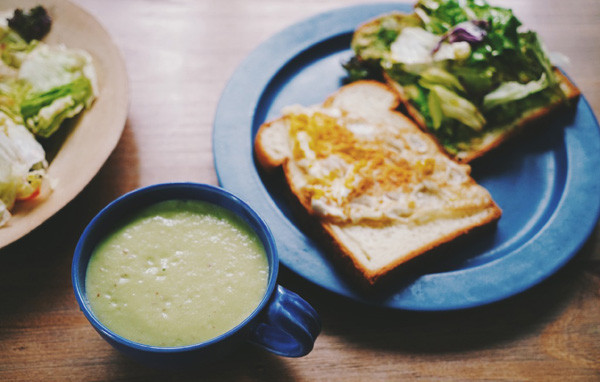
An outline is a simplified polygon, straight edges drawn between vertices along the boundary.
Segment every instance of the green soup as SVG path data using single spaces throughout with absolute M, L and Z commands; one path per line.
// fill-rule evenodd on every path
M 130 340 L 149 345 L 169 347 L 188 345 L 206 341 L 224 333 L 243 321 L 257 307 L 265 293 L 268 281 L 269 267 L 264 247 L 255 232 L 237 216 L 228 210 L 209 203 L 189 200 L 173 200 L 156 204 L 146 209 L 119 228 L 98 245 L 91 257 L 86 274 L 86 291 L 92 310 L 98 319 L 112 331 Z

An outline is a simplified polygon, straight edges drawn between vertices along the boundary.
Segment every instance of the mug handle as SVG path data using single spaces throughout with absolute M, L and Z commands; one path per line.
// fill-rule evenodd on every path
M 248 341 L 278 355 L 289 357 L 300 357 L 306 355 L 312 350 L 315 341 L 321 329 L 320 319 L 314 308 L 298 295 L 277 284 L 275 292 L 258 322 L 250 331 Z

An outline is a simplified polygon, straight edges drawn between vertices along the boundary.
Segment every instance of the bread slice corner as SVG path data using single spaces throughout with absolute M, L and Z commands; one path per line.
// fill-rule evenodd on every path
M 471 232 L 477 228 L 489 225 L 500 218 L 502 211 L 490 197 L 486 205 L 475 211 L 470 209 L 457 213 L 449 213 L 422 223 L 416 224 L 393 220 L 380 222 L 376 221 L 342 222 L 325 219 L 313 210 L 311 202 L 301 190 L 304 175 L 293 159 L 288 127 L 285 118 L 281 117 L 263 124 L 256 135 L 255 152 L 259 164 L 266 170 L 282 169 L 291 194 L 302 208 L 301 214 L 319 229 L 318 240 L 323 244 L 323 248 L 330 252 L 336 264 L 345 264 L 362 285 L 373 286 L 391 274 L 403 264 L 415 258 Z M 343 87 L 325 100 L 321 107 L 348 110 L 375 124 L 391 127 L 399 132 L 416 134 L 428 143 L 439 155 L 438 160 L 446 160 L 453 163 L 441 150 L 435 141 L 417 127 L 411 119 L 396 111 L 399 101 L 398 96 L 385 85 L 375 81 L 358 81 Z M 470 176 L 467 187 L 479 187 Z M 467 177 L 470 169 L 468 165 L 457 165 L 464 169 Z

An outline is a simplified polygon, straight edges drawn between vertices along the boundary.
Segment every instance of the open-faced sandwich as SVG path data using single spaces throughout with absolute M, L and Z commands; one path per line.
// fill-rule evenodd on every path
M 356 56 L 345 64 L 352 80 L 368 77 L 382 77 L 399 94 L 407 112 L 420 127 L 433 135 L 448 154 L 457 160 L 465 163 L 483 155 L 499 145 L 525 125 L 538 120 L 552 110 L 569 102 L 579 96 L 579 91 L 551 62 L 536 32 L 520 30 L 521 23 L 509 9 L 491 6 L 483 0 L 418 0 L 412 14 L 392 13 L 383 15 L 362 25 L 356 30 L 351 44 Z
M 435 141 L 407 117 L 395 110 L 399 103 L 397 95 L 387 86 L 375 81 L 358 81 L 341 88 L 321 105 L 286 107 L 281 118 L 262 124 L 255 139 L 255 154 L 260 166 L 267 171 L 282 168 L 290 190 L 308 215 L 316 221 L 334 247 L 336 256 L 345 260 L 362 280 L 372 285 L 409 260 L 482 226 L 495 222 L 502 213 L 488 192 L 470 177 L 470 166 L 458 163 L 449 158 Z

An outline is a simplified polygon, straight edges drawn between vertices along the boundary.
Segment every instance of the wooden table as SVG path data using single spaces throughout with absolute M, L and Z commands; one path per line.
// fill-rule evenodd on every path
M 198 0 L 77 0 L 104 24 L 124 53 L 130 78 L 131 104 L 128 120 L 119 145 L 95 179 L 73 202 L 31 234 L 0 252 L 0 380 L 32 381 L 37 380 L 242 380 L 247 381 L 334 380 L 347 381 L 370 380 L 600 380 L 600 238 L 598 230 L 569 264 L 540 285 L 506 301 L 466 311 L 439 313 L 421 313 L 370 308 L 331 294 L 283 268 L 279 282 L 303 295 L 321 313 L 323 330 L 312 353 L 300 359 L 282 358 L 250 347 L 242 349 L 223 362 L 186 371 L 162 372 L 141 366 L 120 355 L 97 335 L 77 307 L 70 283 L 70 265 L 75 244 L 85 225 L 102 207 L 121 194 L 138 187 L 166 181 L 194 181 L 216 184 L 211 145 L 212 120 L 221 93 L 238 64 L 260 43 L 287 26 L 317 13 L 358 2 L 349 0 Z M 524 23 L 540 33 L 550 50 L 562 52 L 572 60 L 565 69 L 582 90 L 595 112 L 600 113 L 600 3 L 596 0 L 500 1 L 496 4 L 512 7 Z

